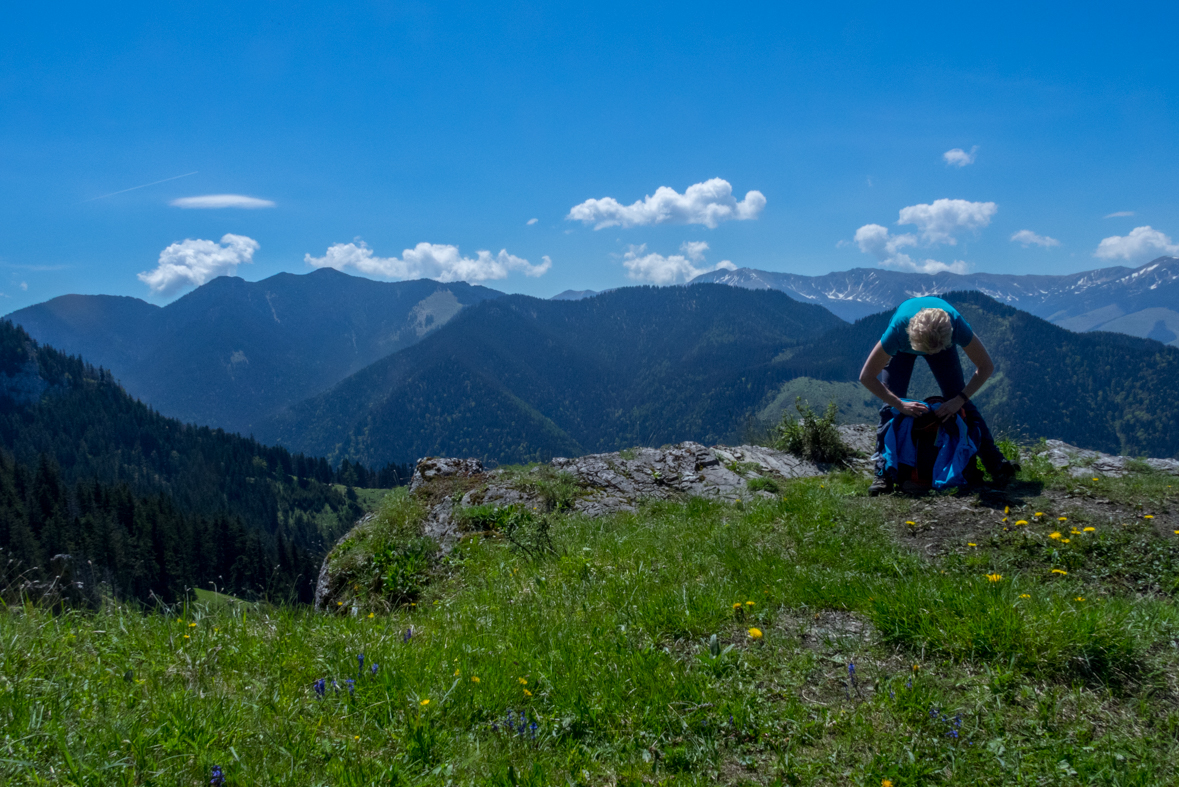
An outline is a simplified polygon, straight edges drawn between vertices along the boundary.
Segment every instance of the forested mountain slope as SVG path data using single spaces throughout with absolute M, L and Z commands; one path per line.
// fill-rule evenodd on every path
M 463 283 L 440 283 L 435 281 L 379 282 L 325 268 L 306 275 L 282 273 L 255 283 L 232 277 L 219 277 L 163 308 L 129 297 L 68 295 L 15 312 L 7 317 L 23 327 L 33 338 L 110 370 L 128 391 L 169 417 L 247 434 L 258 419 L 324 390 L 376 360 L 411 345 L 446 322 L 466 306 L 501 295 L 496 291 Z
M 1179 389 L 1179 349 L 1155 341 L 1108 332 L 1074 333 L 1018 309 L 1000 304 L 978 291 L 943 295 L 966 317 L 997 363 L 996 376 L 976 398 L 993 428 L 1028 437 L 1051 437 L 1092 449 L 1116 454 L 1179 457 L 1179 411 L 1173 405 L 1173 392 Z M 855 381 L 868 352 L 884 331 L 891 313 L 883 312 L 840 327 L 811 343 L 786 351 L 777 363 L 782 379 L 802 377 L 834 381 Z M 918 361 L 917 369 L 930 384 L 925 365 Z
M 382 360 L 258 429 L 261 439 L 303 450 L 370 463 L 416 458 L 431 454 L 475 456 L 501 461 L 516 461 L 694 439 L 712 443 L 733 437 L 746 414 L 765 393 L 748 378 L 785 349 L 843 323 L 826 309 L 797 303 L 781 293 L 751 291 L 715 285 L 627 288 L 578 301 L 547 301 L 512 295 L 472 307 L 422 343 Z
M 249 593 L 280 589 L 306 599 L 321 555 L 329 544 L 362 513 L 354 494 L 333 485 L 337 480 L 359 484 L 397 483 L 393 467 L 379 474 L 349 464 L 334 472 L 324 459 L 312 459 L 209 428 L 192 426 L 164 417 L 128 396 L 108 373 L 38 343 L 9 322 L 0 322 L 0 521 L 0 546 L 23 568 L 34 572 L 59 552 L 92 561 L 118 591 L 136 597 L 177 597 L 185 588 L 213 583 L 233 591 Z

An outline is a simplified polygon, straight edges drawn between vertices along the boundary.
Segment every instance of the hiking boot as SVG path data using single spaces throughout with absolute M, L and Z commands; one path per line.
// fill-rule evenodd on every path
M 894 484 L 892 480 L 886 476 L 876 476 L 869 488 L 868 493 L 871 498 L 883 494 L 891 494 L 894 490 Z
M 1019 464 L 1008 461 L 1004 461 L 1000 466 L 991 472 L 993 486 L 1000 488 L 1005 488 L 1014 478 L 1016 474 L 1021 468 Z

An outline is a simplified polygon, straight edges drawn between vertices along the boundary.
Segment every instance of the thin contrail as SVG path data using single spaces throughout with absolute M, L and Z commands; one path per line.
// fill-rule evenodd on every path
M 144 184 L 108 194 L 84 200 L 78 204 L 109 197 L 128 192 L 134 190 L 151 186 L 192 175 L 199 173 L 196 171 L 187 173 L 146 184 Z

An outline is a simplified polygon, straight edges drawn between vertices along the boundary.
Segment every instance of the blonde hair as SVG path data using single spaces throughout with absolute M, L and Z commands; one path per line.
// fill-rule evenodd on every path
M 937 354 L 951 345 L 953 332 L 951 319 L 948 313 L 942 309 L 926 308 L 921 310 L 909 320 L 907 329 L 911 346 L 916 351 L 927 354 Z

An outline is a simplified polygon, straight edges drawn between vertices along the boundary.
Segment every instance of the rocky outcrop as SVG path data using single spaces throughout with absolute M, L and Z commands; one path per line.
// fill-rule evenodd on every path
M 1056 469 L 1063 470 L 1074 477 L 1093 476 L 1121 477 L 1138 466 L 1145 466 L 1155 470 L 1173 475 L 1179 475 L 1179 460 L 1150 458 L 1139 459 L 1123 456 L 1117 456 L 1077 447 L 1058 440 L 1047 440 L 1042 450 L 1032 449 L 1032 455 L 1043 457 Z
M 820 476 L 832 470 L 834 466 L 814 463 L 781 451 L 753 445 L 707 447 L 693 441 L 660 448 L 642 448 L 570 458 L 556 458 L 529 471 L 486 469 L 480 460 L 430 457 L 418 461 L 409 489 L 425 510 L 421 532 L 438 543 L 443 552 L 450 550 L 463 533 L 465 514 L 476 507 L 509 508 L 514 506 L 543 513 L 559 508 L 591 517 L 636 510 L 642 501 L 683 499 L 697 497 L 731 501 L 773 496 L 768 490 L 784 480 Z M 332 589 L 342 586 L 332 576 L 332 553 L 326 558 L 317 583 L 315 602 L 316 609 L 353 609 L 351 600 L 336 598 Z M 875 430 L 868 425 L 839 427 L 844 441 L 860 455 L 872 452 Z M 353 535 L 379 524 L 370 514 L 339 543 L 348 542 Z M 851 467 L 865 467 L 868 460 L 862 457 L 851 460 Z

